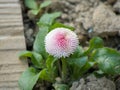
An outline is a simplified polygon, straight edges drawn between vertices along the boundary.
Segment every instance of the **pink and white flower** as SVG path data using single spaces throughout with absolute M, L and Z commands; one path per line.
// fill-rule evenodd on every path
M 50 53 L 49 54 L 54 56 L 55 57 L 59 58 L 63 57 L 67 57 L 71 54 L 73 54 L 73 53 L 77 47 L 79 43 L 77 36 L 74 32 L 66 28 L 57 28 L 53 30 L 48 33 L 45 38 L 45 46 L 46 52 Z

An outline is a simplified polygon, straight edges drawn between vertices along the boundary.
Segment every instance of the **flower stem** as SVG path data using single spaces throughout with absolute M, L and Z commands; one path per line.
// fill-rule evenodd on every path
M 66 82 L 67 76 L 67 62 L 63 57 L 62 60 L 62 81 L 65 82 Z
M 61 78 L 62 76 L 62 72 L 61 74 L 62 71 L 60 61 L 58 59 L 57 63 L 58 67 L 58 73 L 60 76 Z

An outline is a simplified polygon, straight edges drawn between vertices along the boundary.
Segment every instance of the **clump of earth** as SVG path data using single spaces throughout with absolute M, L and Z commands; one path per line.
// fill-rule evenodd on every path
M 72 90 L 116 90 L 116 87 L 113 81 L 110 80 L 105 77 L 99 78 L 97 78 L 93 75 L 91 75 L 85 78 L 81 78 L 80 80 L 73 83 L 71 88 L 69 89 Z
M 52 0 L 52 4 L 44 10 L 46 11 L 44 12 L 49 12 L 61 11 L 62 13 L 62 15 L 58 20 L 63 23 L 67 25 L 69 25 L 75 27 L 75 32 L 78 34 L 79 40 L 82 46 L 86 47 L 88 44 L 89 39 L 95 36 L 100 36 L 104 41 L 106 46 L 114 48 L 118 50 L 120 50 L 120 0 Z M 116 89 L 114 89 L 114 83 L 110 80 L 104 77 L 105 78 L 99 79 L 97 81 L 97 79 L 87 82 L 86 83 L 86 79 L 80 79 L 80 81 L 75 82 L 79 88 L 80 87 L 83 89 L 72 89 L 75 90 L 120 90 L 118 82 L 120 82 L 120 80 L 118 77 L 116 80 Z M 27 49 L 32 50 L 33 43 L 37 32 L 38 31 L 38 27 L 36 27 L 35 21 L 38 19 L 34 18 L 31 19 L 31 17 L 29 14 L 27 9 L 23 7 L 23 14 L 25 30 L 25 34 L 27 45 Z M 99 86 L 99 82 L 103 82 L 102 86 L 97 89 L 95 89 L 95 85 Z M 92 89 L 86 89 L 82 87 L 87 87 Z M 89 78 L 94 78 L 90 76 Z M 90 83 L 94 83 L 90 85 L 89 85 Z M 82 80 L 82 84 L 80 84 L 81 82 Z M 82 85 L 84 86 L 79 86 Z M 45 0 L 41 0 L 43 1 Z M 72 87 L 74 87 L 73 85 Z M 97 84 L 94 84 L 95 83 Z

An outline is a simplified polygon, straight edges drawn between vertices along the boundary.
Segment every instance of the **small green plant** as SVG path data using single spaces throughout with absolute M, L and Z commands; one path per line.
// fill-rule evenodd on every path
M 69 90 L 70 87 L 73 81 L 77 80 L 89 73 L 89 69 L 93 69 L 95 71 L 91 72 L 98 75 L 108 75 L 108 76 L 112 75 L 116 75 L 120 74 L 120 54 L 119 52 L 115 50 L 110 48 L 104 47 L 102 38 L 96 37 L 95 37 L 90 40 L 88 50 L 84 50 L 80 44 L 79 46 L 79 42 L 77 36 L 74 32 L 75 28 L 63 24 L 56 21 L 56 17 L 57 18 L 62 14 L 59 12 L 55 12 L 48 14 L 50 13 L 43 14 L 37 23 L 40 29 L 36 37 L 33 47 L 33 51 L 24 51 L 19 54 L 20 59 L 21 58 L 30 58 L 31 62 L 32 62 L 33 66 L 30 66 L 22 75 L 19 80 L 19 85 L 21 90 L 32 90 L 37 81 L 42 82 L 43 80 L 52 83 L 53 86 L 55 90 Z M 39 6 L 35 0 L 25 0 L 25 4 L 29 9 L 30 7 L 31 11 L 34 15 L 38 15 L 42 8 L 46 7 L 51 4 L 51 1 L 47 1 L 43 2 Z
M 44 8 L 50 5 L 51 4 L 51 0 L 47 0 L 40 4 L 37 3 L 36 0 L 25 0 L 25 6 L 29 8 L 30 9 L 32 10 L 30 10 L 33 15 L 37 15 L 42 9 L 43 8 Z
M 54 12 L 56 13 L 47 14 L 49 13 L 44 14 L 37 23 L 40 29 L 36 37 L 33 48 L 33 51 L 24 51 L 19 54 L 20 59 L 21 58 L 30 58 L 31 62 L 32 62 L 34 67 L 29 67 L 22 75 L 19 80 L 19 85 L 21 89 L 22 90 L 32 90 L 37 81 L 42 81 L 44 80 L 49 82 L 52 83 L 55 90 L 69 90 L 70 85 L 71 87 L 72 82 L 79 79 L 88 73 L 89 69 L 94 69 L 94 72 L 98 74 L 107 75 L 116 75 L 120 74 L 120 54 L 119 52 L 115 50 L 110 48 L 104 47 L 102 38 L 96 37 L 95 37 L 90 40 L 88 50 L 84 50 L 81 45 L 78 44 L 78 41 L 75 33 L 73 33 L 74 28 L 63 24 L 58 22 L 56 22 L 56 18 L 60 16 L 62 14 L 58 12 Z M 54 43 L 57 42 L 56 40 L 58 40 L 58 44 Z

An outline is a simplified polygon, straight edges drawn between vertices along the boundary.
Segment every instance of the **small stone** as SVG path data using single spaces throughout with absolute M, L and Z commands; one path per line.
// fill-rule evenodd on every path
M 62 81 L 60 77 L 58 77 L 55 79 L 57 83 L 61 83 Z
M 61 18 L 64 19 L 65 19 L 69 16 L 66 14 L 62 14 Z
M 28 29 L 28 31 L 27 29 L 25 33 L 27 37 L 31 37 L 31 36 L 33 33 L 33 29 Z

